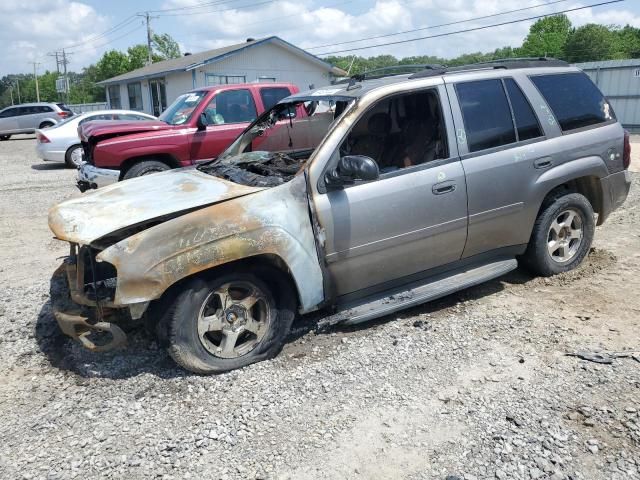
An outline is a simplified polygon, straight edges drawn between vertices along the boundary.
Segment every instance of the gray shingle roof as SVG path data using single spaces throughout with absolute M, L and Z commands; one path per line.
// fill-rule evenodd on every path
M 215 49 L 209 50 L 159 62 L 98 82 L 99 85 L 104 85 L 137 79 L 147 78 L 169 72 L 190 70 L 204 63 L 210 63 L 246 48 L 269 42 L 273 42 L 282 46 L 292 49 L 298 53 L 307 57 L 312 61 L 326 66 L 327 70 L 337 75 L 341 75 L 345 73 L 344 71 L 327 63 L 323 60 L 275 36 L 244 42 Z

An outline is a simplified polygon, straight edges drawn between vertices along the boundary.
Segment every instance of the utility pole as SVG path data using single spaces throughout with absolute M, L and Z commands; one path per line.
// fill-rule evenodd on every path
M 40 64 L 41 63 L 33 62 L 28 62 L 32 64 L 33 64 L 34 72 L 35 84 L 36 90 L 37 102 L 40 102 L 39 85 L 38 83 L 37 68 Z
M 11 87 L 9 87 L 10 94 L 11 100 L 11 105 L 14 105 L 13 94 L 13 88 Z
M 65 94 L 65 103 L 68 103 L 69 93 L 69 84 L 67 74 L 67 64 L 68 62 L 66 57 L 66 53 L 64 49 L 62 49 L 62 59 L 64 76 Z
M 140 13 L 136 15 L 145 18 L 146 22 L 147 32 L 147 37 L 148 57 L 148 65 L 152 64 L 152 32 L 150 24 L 150 19 L 159 17 L 154 17 L 149 15 L 149 12 L 144 12 L 144 14 Z
M 18 104 L 22 103 L 21 102 L 20 93 L 19 85 L 19 81 L 20 80 L 16 79 L 16 84 L 18 100 Z

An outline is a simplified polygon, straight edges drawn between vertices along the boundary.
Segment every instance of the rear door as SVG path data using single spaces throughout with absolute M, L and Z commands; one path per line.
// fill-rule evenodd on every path
M 199 130 L 194 133 L 191 144 L 191 160 L 195 162 L 209 160 L 217 156 L 228 147 L 257 116 L 256 104 L 251 90 L 244 88 L 237 89 L 223 90 L 215 94 L 209 101 L 202 112 L 206 117 L 208 123 L 205 130 Z
M 456 134 L 466 178 L 469 209 L 468 237 L 463 256 L 469 257 L 500 248 L 526 243 L 531 230 L 529 218 L 523 214 L 532 184 L 547 160 L 545 133 L 533 108 L 524 94 L 520 83 L 511 77 L 468 81 L 460 81 L 447 85 L 456 124 Z

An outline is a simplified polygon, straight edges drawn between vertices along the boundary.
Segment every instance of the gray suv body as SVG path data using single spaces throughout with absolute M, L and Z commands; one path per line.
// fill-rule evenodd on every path
M 143 319 L 178 363 L 189 370 L 205 373 L 225 371 L 274 356 L 282 346 L 295 315 L 320 310 L 322 325 L 359 323 L 448 294 L 507 273 L 521 262 L 540 275 L 552 275 L 577 267 L 588 253 L 596 228 L 626 199 L 630 186 L 628 137 L 605 98 L 584 73 L 559 61 L 523 60 L 445 69 L 436 66 L 417 73 L 366 80 L 361 78 L 288 97 L 255 121 L 218 159 L 193 167 L 129 180 L 59 204 L 50 211 L 49 224 L 56 237 L 70 243 L 70 255 L 51 280 L 54 312 L 62 330 L 94 351 L 122 345 L 127 337 L 117 325 L 120 320 Z M 98 345 L 91 336 L 108 331 L 108 343 Z
M 13 134 L 27 134 L 34 133 L 36 129 L 46 128 L 54 125 L 75 114 L 63 104 L 55 103 L 42 103 L 29 103 L 11 106 L 0 110 L 0 140 L 8 140 Z

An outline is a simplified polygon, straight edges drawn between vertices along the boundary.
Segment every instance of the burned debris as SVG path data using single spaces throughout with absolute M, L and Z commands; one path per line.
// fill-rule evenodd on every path
M 274 187 L 290 181 L 293 177 L 302 167 L 306 159 L 297 160 L 282 152 L 251 152 L 210 164 L 197 167 L 201 171 L 243 185 L 258 187 Z

